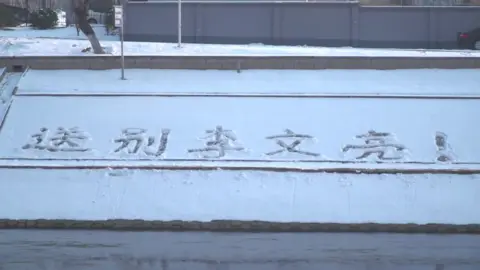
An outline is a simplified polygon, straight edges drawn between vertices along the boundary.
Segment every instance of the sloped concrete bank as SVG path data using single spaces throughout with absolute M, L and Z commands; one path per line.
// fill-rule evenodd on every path
M 147 170 L 77 170 L 19 169 L 0 169 L 0 228 L 21 229 L 91 229 L 114 230 L 195 231 L 282 232 L 387 232 L 410 233 L 480 233 L 480 215 L 474 210 L 480 199 L 477 195 L 480 175 L 365 175 L 281 173 L 235 172 L 220 171 L 208 172 L 153 171 Z
M 217 98 L 193 98 L 117 97 L 110 99 L 95 97 L 62 97 L 53 95 L 43 97 L 15 95 L 0 134 L 0 229 L 74 229 L 186 231 L 293 232 L 392 232 L 415 233 L 461 233 L 480 234 L 480 212 L 474 211 L 480 203 L 479 145 L 473 140 L 480 130 L 459 119 L 470 119 L 479 112 L 478 100 L 430 100 L 413 107 L 410 101 L 395 102 L 347 99 L 332 101 L 290 99 L 262 100 L 251 98 L 231 102 Z M 400 162 L 355 162 L 351 164 L 338 155 L 340 146 L 350 142 L 354 147 L 359 142 L 351 140 L 353 135 L 372 127 L 391 132 L 412 150 L 411 158 Z M 160 130 L 171 127 L 175 134 L 165 158 L 150 158 L 144 155 L 128 156 L 115 154 L 115 139 L 122 128 L 131 126 Z M 333 158 L 317 160 L 295 158 L 293 154 L 271 166 L 275 160 L 267 160 L 262 153 L 272 151 L 271 145 L 263 143 L 264 139 L 278 128 L 292 126 L 311 134 L 321 134 L 322 144 L 306 145 L 311 153 L 324 153 Z M 217 123 L 228 123 L 228 128 L 239 132 L 241 140 L 253 150 L 229 161 L 189 155 L 189 149 L 200 147 L 197 134 Z M 71 139 L 85 140 L 88 144 L 72 149 L 56 148 L 58 129 L 64 135 L 65 126 Z M 45 131 L 57 129 L 44 145 L 38 143 L 39 131 Z M 199 107 L 202 113 L 180 114 L 180 109 Z M 346 174 L 344 167 L 354 165 L 358 167 Z M 332 116 L 343 125 L 328 124 Z M 194 168 L 195 164 L 208 165 L 209 169 Z M 257 164 L 256 170 L 241 163 Z M 450 145 L 455 147 L 455 157 L 450 151 Z M 70 140 L 63 140 L 63 144 L 72 144 Z M 445 107 L 450 109 L 448 114 L 443 113 Z M 171 163 L 178 167 L 164 167 Z M 302 166 L 293 171 L 292 166 Z M 177 115 L 171 119 L 165 115 Z M 311 126 L 311 118 L 317 122 Z M 213 162 L 222 162 L 221 167 Z

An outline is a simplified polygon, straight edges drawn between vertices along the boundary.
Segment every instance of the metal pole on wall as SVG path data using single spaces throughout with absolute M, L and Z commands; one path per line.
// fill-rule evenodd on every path
M 119 27 L 120 28 L 121 54 L 121 79 L 125 81 L 125 73 L 124 68 L 125 70 L 124 51 L 124 18 L 125 18 L 123 10 L 123 5 L 117 5 L 115 6 L 114 7 L 114 15 L 115 27 Z
M 124 52 L 124 21 L 122 17 L 121 37 L 121 79 L 124 80 L 125 80 L 125 69 Z
M 178 48 L 181 48 L 182 42 L 182 0 L 178 0 L 178 35 L 177 39 L 178 43 Z

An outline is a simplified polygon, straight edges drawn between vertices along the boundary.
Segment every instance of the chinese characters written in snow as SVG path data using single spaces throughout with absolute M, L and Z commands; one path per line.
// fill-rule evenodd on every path
M 91 137 L 77 127 L 71 128 L 58 127 L 55 131 L 51 131 L 47 128 L 41 128 L 39 133 L 31 135 L 31 141 L 22 147 L 22 149 L 34 149 L 52 152 L 86 152 L 92 150 L 85 145 Z M 357 161 L 372 157 L 385 161 L 392 160 L 401 160 L 407 150 L 406 146 L 399 144 L 391 133 L 371 130 L 363 134 L 357 135 L 356 138 L 363 142 L 356 144 L 347 144 L 342 149 L 343 153 L 355 151 Z M 137 154 L 142 153 L 148 156 L 161 157 L 166 151 L 168 145 L 170 129 L 162 129 L 158 137 L 148 133 L 147 129 L 137 128 L 122 129 L 119 137 L 112 141 L 118 146 L 112 151 L 116 153 L 123 152 L 129 154 Z M 200 153 L 203 158 L 221 158 L 227 156 L 229 152 L 236 152 L 246 150 L 238 142 L 237 138 L 232 130 L 226 129 L 218 125 L 215 129 L 205 130 L 206 136 L 201 139 L 205 141 L 203 147 L 188 149 L 187 153 Z M 322 154 L 300 149 L 300 145 L 306 140 L 314 140 L 313 136 L 306 134 L 300 134 L 286 128 L 283 133 L 266 137 L 265 139 L 272 141 L 277 145 L 270 151 L 263 154 L 267 156 L 274 156 L 284 153 L 291 153 L 318 158 Z M 453 152 L 447 141 L 447 134 L 440 132 L 435 132 L 436 160 L 442 162 L 453 162 Z

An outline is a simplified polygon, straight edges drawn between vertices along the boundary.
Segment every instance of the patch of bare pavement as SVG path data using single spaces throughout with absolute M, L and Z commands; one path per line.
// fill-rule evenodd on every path
M 0 270 L 70 269 L 100 270 L 144 269 L 178 270 L 182 269 L 207 270 L 213 269 L 226 270 L 316 270 L 321 269 L 346 270 L 480 270 L 480 236 L 454 235 L 426 235 L 374 234 L 282 233 L 214 233 L 192 232 L 119 232 L 85 231 L 3 230 L 0 234 Z

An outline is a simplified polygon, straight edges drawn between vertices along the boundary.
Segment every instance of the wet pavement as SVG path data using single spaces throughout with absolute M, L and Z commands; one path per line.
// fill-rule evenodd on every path
M 480 270 L 480 235 L 431 235 L 375 234 L 281 233 L 218 233 L 196 232 L 126 232 L 15 230 L 0 230 L 0 270 L 70 269 L 107 270 L 147 269 L 170 270 L 293 270 L 437 270 Z

